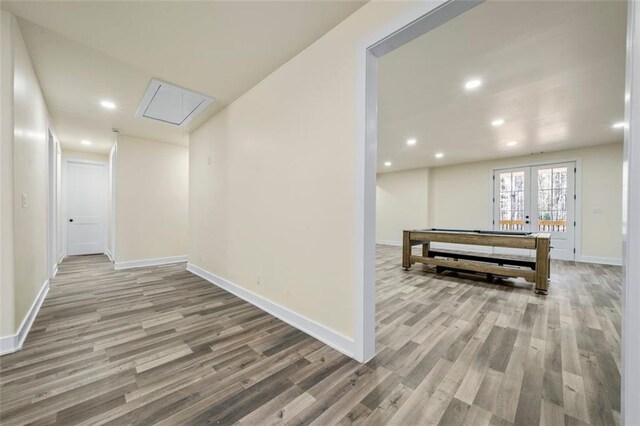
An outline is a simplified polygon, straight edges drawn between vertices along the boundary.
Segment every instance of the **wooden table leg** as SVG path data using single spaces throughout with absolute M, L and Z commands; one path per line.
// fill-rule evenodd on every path
M 422 257 L 429 257 L 429 248 L 430 244 L 427 240 L 427 242 L 423 242 L 422 247 Z
M 402 266 L 404 270 L 408 270 L 411 266 L 411 250 L 410 231 L 403 231 L 403 249 Z
M 550 274 L 550 238 L 537 238 L 536 257 L 536 267 L 535 290 L 536 293 L 546 295 L 547 293 Z

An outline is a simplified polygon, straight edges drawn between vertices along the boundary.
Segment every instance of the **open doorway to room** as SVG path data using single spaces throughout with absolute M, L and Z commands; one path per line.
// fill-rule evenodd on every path
M 623 2 L 492 2 L 462 6 L 453 1 L 434 12 L 422 35 L 391 47 L 374 46 L 377 78 L 377 112 L 376 224 L 375 353 L 379 362 L 398 373 L 402 392 L 408 398 L 417 389 L 428 390 L 429 399 L 404 403 L 393 419 L 427 423 L 463 421 L 554 424 L 563 422 L 619 424 L 621 409 L 621 355 L 623 160 L 627 4 Z

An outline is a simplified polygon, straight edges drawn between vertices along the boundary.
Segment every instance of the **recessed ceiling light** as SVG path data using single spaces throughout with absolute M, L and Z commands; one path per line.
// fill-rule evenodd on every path
M 436 156 L 434 157 L 439 159 L 444 157 L 444 153 L 438 152 L 440 153 L 436 153 L 435 155 Z
M 406 143 L 407 143 L 407 145 L 411 146 L 415 145 L 417 141 L 415 140 L 417 139 L 408 139 Z
M 482 81 L 479 79 L 473 79 L 468 81 L 467 81 L 464 86 L 466 90 L 471 90 L 479 88 L 482 84 Z
M 101 106 L 107 109 L 115 109 L 116 107 L 115 103 L 111 101 L 106 100 L 102 100 L 104 101 L 101 101 Z
M 626 123 L 624 122 L 618 122 L 614 124 L 613 123 L 612 128 L 617 129 L 626 127 Z
M 389 161 L 386 161 L 384 164 L 384 166 L 388 167 L 392 165 L 393 164 Z
M 83 140 L 80 142 L 84 145 L 91 145 L 92 143 L 91 141 L 87 140 Z
M 493 127 L 497 127 L 502 126 L 505 122 L 505 120 L 503 119 L 497 119 L 493 121 L 492 120 L 491 124 Z
M 517 145 L 518 142 L 516 141 L 510 141 L 505 145 L 509 146 L 513 146 Z

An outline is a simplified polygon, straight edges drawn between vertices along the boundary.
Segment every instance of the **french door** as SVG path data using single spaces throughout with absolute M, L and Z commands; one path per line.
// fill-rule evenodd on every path
M 551 234 L 552 259 L 575 260 L 576 198 L 575 190 L 576 176 L 576 162 L 563 163 L 550 164 L 495 170 L 493 178 L 494 184 L 494 193 L 493 197 L 494 211 L 493 225 L 495 230 L 533 232 L 546 232 Z

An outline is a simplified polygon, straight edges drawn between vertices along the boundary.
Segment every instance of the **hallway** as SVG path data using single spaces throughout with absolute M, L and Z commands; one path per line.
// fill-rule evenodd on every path
M 620 268 L 557 262 L 557 284 L 544 303 L 525 285 L 472 283 L 454 276 L 436 275 L 417 268 L 406 274 L 398 265 L 399 248 L 378 246 L 378 357 L 364 366 L 236 297 L 187 272 L 182 264 L 114 271 L 105 256 L 73 256 L 64 261 L 22 351 L 3 357 L 0 371 L 3 424 L 49 423 L 68 424 L 147 424 L 163 421 L 167 424 L 200 424 L 207 422 L 254 424 L 330 424 L 366 421 L 370 424 L 418 422 L 422 424 L 523 424 L 561 420 L 568 424 L 619 424 Z

